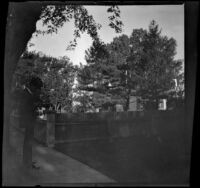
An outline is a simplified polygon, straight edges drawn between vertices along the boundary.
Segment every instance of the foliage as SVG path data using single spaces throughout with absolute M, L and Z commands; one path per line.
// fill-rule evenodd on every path
M 113 41 L 109 44 L 105 44 L 100 41 L 94 42 L 90 49 L 86 50 L 86 57 L 87 65 L 80 70 L 78 76 L 79 88 L 86 91 L 93 91 L 93 101 L 96 106 L 101 106 L 109 102 L 112 104 L 119 103 L 119 99 L 127 111 L 131 95 L 136 95 L 141 97 L 142 99 L 150 102 L 149 104 L 143 103 L 144 106 L 148 105 L 152 102 L 151 108 L 157 108 L 159 98 L 171 98 L 178 94 L 183 95 L 183 89 L 179 88 L 179 93 L 175 88 L 175 78 L 179 83 L 183 81 L 183 76 L 180 72 L 182 62 L 178 60 L 173 60 L 176 53 L 176 42 L 173 38 L 169 38 L 166 36 L 162 36 L 157 23 L 153 20 L 150 24 L 148 30 L 138 29 L 134 29 L 130 37 L 126 35 L 122 35 L 113 39 Z
M 42 12 L 40 18 L 41 21 L 42 19 L 43 26 L 46 26 L 46 29 L 42 31 L 43 30 L 37 30 L 36 33 L 39 34 L 46 34 L 57 33 L 57 30 L 63 26 L 65 22 L 69 21 L 72 19 L 74 20 L 74 24 L 75 28 L 74 33 L 74 40 L 70 42 L 70 44 L 67 49 L 74 49 L 74 48 L 77 44 L 77 38 L 79 38 L 81 34 L 82 33 L 86 32 L 90 35 L 93 40 L 97 40 L 99 39 L 98 32 L 97 32 L 101 27 L 101 25 L 96 23 L 92 15 L 90 15 L 85 7 L 81 5 L 49 5 L 43 7 Z M 123 25 L 121 20 L 120 19 L 120 12 L 119 7 L 115 5 L 108 8 L 107 11 L 111 15 L 108 17 L 110 22 L 109 27 L 114 28 L 117 33 L 119 33 L 122 31 L 122 27 Z
M 93 44 L 90 49 L 87 50 L 85 58 L 88 64 L 87 66 L 81 67 L 80 68 L 78 72 L 77 79 L 79 86 L 78 84 L 78 89 L 83 90 L 87 92 L 92 92 L 92 94 L 90 94 L 92 98 L 91 102 L 90 100 L 91 105 L 96 108 L 101 107 L 101 105 L 109 101 L 110 99 L 109 95 L 108 90 L 110 79 L 108 71 L 109 64 L 107 61 L 109 55 L 106 49 L 106 45 L 103 42 L 99 41 L 94 41 Z
M 30 77 L 34 75 L 40 77 L 44 84 L 44 86 L 42 89 L 42 98 L 44 102 L 49 105 L 52 104 L 56 107 L 60 103 L 62 107 L 66 107 L 70 111 L 72 107 L 72 88 L 74 81 L 76 71 L 76 67 L 70 62 L 69 58 L 65 57 L 58 59 L 46 56 L 42 56 L 38 53 L 32 52 L 26 52 L 22 56 L 20 60 L 16 71 L 14 77 L 13 81 L 18 85 L 22 85 L 27 83 Z
M 93 110 L 93 106 L 92 97 L 85 92 L 80 90 L 79 89 L 76 93 L 76 96 L 73 98 L 75 102 L 73 111 L 76 112 L 87 112 Z
M 161 32 L 157 23 L 153 20 L 149 26 L 149 31 L 145 35 L 143 45 L 143 51 L 142 53 L 143 59 L 142 61 L 144 66 L 142 66 L 143 70 L 140 75 L 144 78 L 140 80 L 140 90 L 139 88 L 138 93 L 142 98 L 151 100 L 152 101 L 156 101 L 158 104 L 158 98 L 168 98 L 169 96 L 168 92 L 174 89 L 175 85 L 174 79 L 175 79 L 179 76 L 179 72 L 181 67 L 181 61 L 174 61 L 174 57 L 176 53 L 176 43 L 175 39 L 165 36 L 161 36 Z M 155 107 L 157 108 L 157 104 Z

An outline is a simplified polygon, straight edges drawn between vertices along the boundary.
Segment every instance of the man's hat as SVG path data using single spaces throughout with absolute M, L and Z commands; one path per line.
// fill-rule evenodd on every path
M 34 86 L 38 88 L 39 88 L 43 87 L 43 83 L 41 79 L 38 77 L 33 77 L 30 79 L 29 86 Z

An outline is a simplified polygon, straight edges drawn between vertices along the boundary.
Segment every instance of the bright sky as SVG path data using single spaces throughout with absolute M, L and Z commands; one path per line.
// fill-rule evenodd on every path
M 114 37 L 124 34 L 130 36 L 133 29 L 137 29 L 141 28 L 148 29 L 150 22 L 154 19 L 159 25 L 162 30 L 162 35 L 166 35 L 169 37 L 173 37 L 177 42 L 177 53 L 174 59 L 184 59 L 184 5 L 156 5 L 152 6 L 148 5 L 144 6 L 140 5 L 141 6 L 128 5 L 130 6 L 119 6 L 121 13 L 121 19 L 124 25 L 123 30 L 121 34 L 116 34 L 115 31 L 108 26 L 109 22 L 108 17 L 109 15 L 106 11 L 108 7 L 104 6 L 85 6 L 90 14 L 92 14 L 97 23 L 101 23 L 102 27 L 99 31 L 100 38 L 106 43 L 111 42 Z M 78 44 L 74 51 L 66 51 L 69 41 L 73 40 L 74 23 L 72 21 L 66 23 L 58 32 L 57 34 L 47 35 L 33 36 L 30 42 L 35 45 L 28 49 L 31 50 L 40 51 L 47 55 L 54 56 L 52 57 L 68 56 L 74 64 L 85 63 L 85 51 L 92 45 L 92 40 L 88 34 L 82 34 L 78 40 Z M 37 29 L 42 27 L 40 22 L 37 23 Z

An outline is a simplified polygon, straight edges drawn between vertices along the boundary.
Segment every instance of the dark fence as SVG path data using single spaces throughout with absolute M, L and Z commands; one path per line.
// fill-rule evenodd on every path
M 70 114 L 56 114 L 55 121 L 55 138 L 57 142 L 74 141 L 91 140 L 95 139 L 108 138 L 107 123 L 106 117 L 99 113 L 100 114 L 94 113 L 87 114 L 81 113 L 74 113 Z
M 47 122 L 46 120 L 38 119 L 37 119 L 34 131 L 34 136 L 36 140 L 43 144 L 46 144 L 47 142 Z
M 41 143 L 46 145 L 47 143 L 47 120 L 37 119 L 36 122 L 34 132 L 34 136 L 37 141 Z M 18 130 L 24 133 L 25 129 L 23 128 L 26 128 L 21 126 L 23 125 L 20 125 L 20 116 L 15 114 L 12 114 L 10 117 L 10 121 L 12 126 L 13 126 Z
M 112 112 L 90 113 L 82 113 L 60 114 L 56 114 L 55 121 L 55 140 L 58 142 L 79 141 L 84 140 L 101 139 L 119 137 L 125 137 L 137 135 L 142 135 L 148 137 L 155 137 L 160 140 L 168 141 L 179 140 L 179 142 L 183 142 L 184 124 L 184 109 L 178 109 L 171 111 L 147 111 L 125 112 Z
M 172 145 L 172 144 L 179 149 L 186 146 L 186 144 L 190 147 L 191 143 L 186 143 L 186 137 L 187 135 L 185 127 L 185 114 L 183 109 L 178 109 L 171 111 L 152 111 L 130 112 L 111 112 L 91 113 L 51 114 L 47 114 L 47 120 L 37 120 L 35 127 L 35 137 L 40 143 L 44 143 L 48 146 L 53 146 L 55 143 L 84 141 L 100 139 L 125 138 L 125 137 L 136 136 L 142 139 L 142 138 L 147 137 L 155 139 L 160 142 Z M 11 121 L 20 128 L 18 121 L 18 117 L 12 116 Z

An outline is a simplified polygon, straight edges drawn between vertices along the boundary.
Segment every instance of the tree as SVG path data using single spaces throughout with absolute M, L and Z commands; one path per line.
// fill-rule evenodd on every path
M 73 97 L 75 98 L 73 98 L 75 102 L 74 107 L 74 112 L 83 113 L 93 110 L 93 100 L 91 95 L 88 95 L 88 93 L 81 90 L 79 90 L 76 92 L 76 96 Z
M 126 35 L 123 35 L 112 40 L 114 41 L 109 44 L 108 45 L 108 49 L 110 56 L 109 60 L 113 65 L 113 69 L 109 72 L 114 72 L 111 76 L 112 80 L 111 81 L 111 93 L 117 95 L 118 97 L 123 99 L 123 104 L 125 108 L 123 108 L 127 111 L 129 109 L 129 105 L 130 97 L 133 93 L 133 89 L 134 90 L 136 86 L 136 82 L 137 78 L 135 74 L 133 74 L 136 70 L 136 52 L 137 54 L 140 48 L 140 46 L 135 42 L 140 39 L 139 38 L 142 33 L 138 30 L 133 30 L 133 33 L 139 32 L 137 36 L 136 34 L 132 40 Z M 137 56 L 141 57 L 141 53 Z
M 80 67 L 77 79 L 79 84 L 78 87 L 79 89 L 84 91 L 88 93 L 88 92 L 92 92 L 90 94 L 92 98 L 92 103 L 94 108 L 98 108 L 107 103 L 110 101 L 112 105 L 112 101 L 110 99 L 109 92 L 108 88 L 109 88 L 110 81 L 110 77 L 109 70 L 111 66 L 108 61 L 109 54 L 104 43 L 100 41 L 94 41 L 92 45 L 86 52 L 86 54 L 85 58 L 88 65 Z
M 142 67 L 143 71 L 140 72 L 140 74 L 143 79 L 139 80 L 140 85 L 140 89 L 138 91 L 138 95 L 142 96 L 143 99 L 147 99 L 155 103 L 154 108 L 158 108 L 158 102 L 160 98 L 168 98 L 168 94 L 167 91 L 173 89 L 175 85 L 173 79 L 177 78 L 178 71 L 177 71 L 180 67 L 180 62 L 173 60 L 176 53 L 176 43 L 175 39 L 165 36 L 161 36 L 161 32 L 157 23 L 154 20 L 150 23 L 148 32 L 145 35 L 143 43 L 143 52 L 142 50 L 143 57 L 139 67 Z
M 150 24 L 148 30 L 138 29 L 134 29 L 130 37 L 124 35 L 114 38 L 110 44 L 105 44 L 101 42 L 96 43 L 94 42 L 91 48 L 86 51 L 86 56 L 87 66 L 84 67 L 80 75 L 79 83 L 82 84 L 82 89 L 89 91 L 93 91 L 97 97 L 96 104 L 97 103 L 101 106 L 109 102 L 114 103 L 119 102 L 119 98 L 127 111 L 129 107 L 130 99 L 130 95 L 136 95 L 142 98 L 141 102 L 146 100 L 149 103 L 143 103 L 144 107 L 157 109 L 158 105 L 159 99 L 164 98 L 168 99 L 177 93 L 174 89 L 175 84 L 174 79 L 179 80 L 184 76 L 180 74 L 181 65 L 181 61 L 175 61 L 174 57 L 176 53 L 176 42 L 173 38 L 169 38 L 166 36 L 162 36 L 157 23 L 153 20 Z M 179 94 L 181 91 L 179 88 Z
M 72 102 L 73 100 L 72 89 L 74 82 L 76 71 L 76 67 L 74 67 L 68 58 L 63 58 L 54 62 L 52 61 L 48 72 L 44 77 L 45 88 L 46 92 L 48 95 L 52 104 L 54 104 L 56 110 L 57 104 L 61 104 L 61 108 L 65 108 L 65 110 L 70 111 L 72 111 Z
M 51 103 L 57 110 L 58 104 L 63 108 L 64 106 L 69 112 L 72 108 L 72 88 L 74 81 L 76 70 L 76 66 L 75 68 L 67 57 L 63 57 L 59 59 L 50 57 L 44 55 L 41 57 L 39 53 L 29 52 L 26 51 L 22 56 L 19 61 L 18 66 L 14 75 L 13 83 L 18 85 L 22 85 L 27 83 L 30 77 L 35 76 L 41 78 L 44 84 L 44 87 L 42 91 L 42 97 L 44 102 L 48 107 Z
M 87 91 L 93 91 L 95 95 L 93 95 L 95 102 L 98 107 L 103 106 L 108 106 L 110 103 L 110 108 L 117 103 L 121 103 L 125 106 L 125 110 L 128 110 L 130 97 L 133 93 L 134 88 L 135 90 L 137 78 L 141 76 L 136 75 L 136 65 L 140 62 L 141 56 L 142 47 L 140 43 L 141 38 L 144 37 L 144 30 L 133 30 L 132 38 L 130 39 L 127 35 L 123 35 L 119 37 L 114 38 L 112 43 L 106 45 L 102 42 L 94 42 L 90 49 L 86 50 L 86 59 L 87 65 L 82 69 L 82 73 L 80 76 L 79 83 L 85 86 L 81 88 Z

